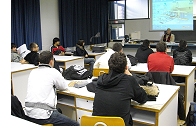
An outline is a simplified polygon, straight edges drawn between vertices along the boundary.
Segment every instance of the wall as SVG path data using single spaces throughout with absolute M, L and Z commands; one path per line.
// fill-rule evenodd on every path
M 135 31 L 140 31 L 141 37 L 140 35 L 140 39 L 158 40 L 160 40 L 162 35 L 163 35 L 164 32 L 152 32 L 148 31 L 150 30 L 150 19 L 142 19 L 140 20 L 125 20 L 125 34 L 129 35 L 130 34 Z
M 50 50 L 50 48 L 52 45 L 52 41 L 54 37 L 59 37 L 59 25 L 58 8 L 58 0 L 40 0 L 40 5 L 41 21 L 41 25 L 42 41 L 42 50 Z

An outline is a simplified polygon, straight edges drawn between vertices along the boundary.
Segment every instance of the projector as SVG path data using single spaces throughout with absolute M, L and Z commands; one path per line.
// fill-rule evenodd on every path
M 105 46 L 93 46 L 92 49 L 93 54 L 94 53 L 98 53 L 105 52 Z

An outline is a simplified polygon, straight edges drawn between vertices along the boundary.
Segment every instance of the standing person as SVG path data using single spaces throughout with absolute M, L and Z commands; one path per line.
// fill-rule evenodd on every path
M 180 40 L 179 45 L 180 46 L 173 51 L 173 55 L 174 61 L 176 65 L 191 65 L 192 61 L 192 53 L 187 47 L 187 42 L 184 40 Z
M 51 50 L 52 54 L 57 55 L 62 55 L 60 56 L 65 55 L 65 53 L 66 49 L 61 46 L 60 43 L 60 39 L 56 37 L 53 39 L 53 47 L 52 45 Z
M 84 63 L 87 64 L 91 65 L 90 66 L 90 67 L 89 71 L 91 72 L 91 76 L 93 73 L 93 69 L 95 61 L 95 59 L 94 58 L 90 58 L 88 57 L 88 53 L 85 49 L 84 47 L 85 43 L 85 41 L 83 40 L 78 40 L 78 41 L 76 45 L 76 50 L 74 55 L 77 56 L 81 56 L 86 57 L 84 59 Z
M 148 70 L 154 72 L 154 71 L 163 72 L 167 72 L 172 73 L 174 69 L 174 61 L 172 57 L 167 54 L 167 46 L 165 42 L 159 42 L 158 44 L 157 42 L 156 49 L 157 52 L 153 53 L 148 56 L 147 64 L 148 68 Z
M 139 63 L 147 63 L 148 56 L 153 53 L 154 53 L 152 49 L 150 47 L 150 41 L 146 39 L 147 40 L 144 40 L 142 45 L 138 48 L 136 53 L 135 56 L 138 60 Z
M 53 68 L 54 64 L 54 60 L 53 55 L 50 51 L 44 51 L 40 53 L 40 58 L 39 56 L 40 63 L 38 67 L 38 68 L 32 70 L 29 76 L 28 80 L 27 95 L 25 99 L 25 107 L 26 115 L 28 116 L 28 120 L 35 123 L 43 125 L 44 124 L 52 124 L 55 126 L 70 126 L 79 125 L 79 123 L 58 112 L 56 108 L 57 102 L 57 96 L 56 89 L 60 90 L 64 90 L 68 89 L 68 83 L 63 77 L 57 70 Z
M 113 53 L 108 61 L 109 69 L 109 73 L 107 74 L 105 73 L 99 76 L 97 81 L 97 85 L 94 100 L 93 107 L 93 111 L 92 115 L 95 116 L 117 116 L 123 118 L 124 121 L 126 126 L 131 125 L 133 125 L 132 117 L 130 113 L 130 108 L 131 100 L 135 100 L 139 103 L 144 104 L 147 100 L 147 95 L 143 88 L 140 87 L 135 79 L 131 74 L 128 69 L 126 57 L 127 56 L 123 53 Z
M 166 31 L 166 32 L 161 38 L 160 42 L 175 42 L 175 35 L 171 33 L 171 29 L 169 27 Z
M 39 47 L 37 43 L 33 42 L 30 44 L 30 50 L 31 52 L 27 54 L 21 62 L 23 64 L 34 64 L 36 66 L 40 65 L 39 64 L 39 55 L 38 50 L 39 52 Z
M 21 55 L 19 53 L 18 55 L 17 48 L 17 47 L 15 43 L 11 43 L 11 62 L 21 62 L 22 58 L 23 59 Z

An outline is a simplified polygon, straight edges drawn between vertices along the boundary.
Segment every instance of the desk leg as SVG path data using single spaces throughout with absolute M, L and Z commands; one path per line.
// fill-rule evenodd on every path
M 195 81 L 194 83 L 195 70 L 194 69 L 190 75 L 186 77 L 185 82 L 185 86 L 186 84 L 185 89 L 185 97 L 184 95 L 185 103 L 185 112 L 187 116 L 187 114 L 189 109 L 190 103 L 191 102 L 193 102 L 194 92 L 194 85 Z

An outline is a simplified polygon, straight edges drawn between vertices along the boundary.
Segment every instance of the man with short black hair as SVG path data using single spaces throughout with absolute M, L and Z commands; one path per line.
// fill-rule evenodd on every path
M 147 100 L 147 95 L 143 88 L 139 86 L 137 82 L 130 72 L 129 72 L 127 64 L 126 55 L 123 53 L 117 53 L 117 52 L 112 54 L 108 61 L 109 69 L 109 73 L 107 74 L 105 73 L 99 76 L 97 82 L 96 90 L 93 105 L 93 111 L 92 115 L 95 116 L 117 116 L 123 118 L 124 121 L 126 126 L 134 125 L 133 124 L 132 117 L 130 113 L 131 107 L 130 109 L 131 100 L 134 100 L 141 104 L 144 104 Z
M 38 67 L 38 68 L 32 70 L 29 75 L 28 81 L 27 94 L 25 100 L 25 108 L 26 114 L 28 117 L 27 119 L 30 121 L 41 125 L 46 124 L 52 124 L 55 126 L 77 126 L 80 124 L 79 123 L 58 112 L 56 108 L 57 100 L 57 96 L 56 89 L 60 90 L 64 90 L 68 89 L 68 83 L 64 78 L 60 72 L 54 68 L 53 69 L 54 64 L 54 60 L 53 55 L 50 51 L 45 51 L 41 52 L 39 57 L 40 63 Z
M 179 45 L 180 46 L 173 51 L 173 55 L 174 61 L 176 65 L 191 65 L 192 61 L 192 53 L 187 47 L 187 42 L 184 40 L 180 40 Z
M 154 53 L 152 49 L 150 47 L 150 41 L 146 39 L 146 40 L 143 41 L 142 45 L 138 48 L 136 53 L 135 56 L 138 60 L 139 63 L 147 63 L 148 56 L 153 53 Z
M 107 60 L 108 61 L 110 57 L 113 53 L 118 52 L 123 53 L 123 48 L 121 43 L 114 43 L 112 49 L 107 49 L 107 52 L 102 55 L 101 56 L 100 58 L 95 61 L 94 68 L 109 68 L 108 64 Z M 131 63 L 128 57 L 126 55 L 128 69 L 131 69 Z
M 153 53 L 148 56 L 147 64 L 149 72 L 150 71 L 166 72 L 172 73 L 174 69 L 174 62 L 173 58 L 168 55 L 167 52 L 167 46 L 165 42 L 159 42 L 158 44 L 157 42 L 156 49 L 157 52 Z

